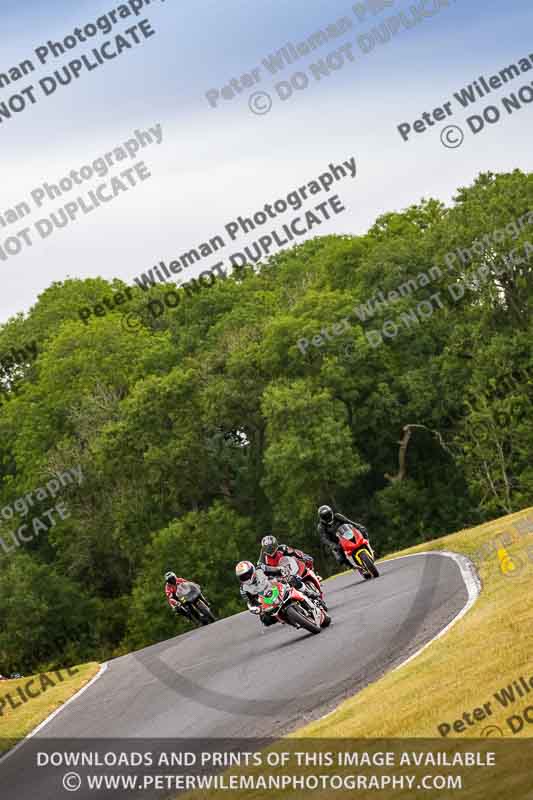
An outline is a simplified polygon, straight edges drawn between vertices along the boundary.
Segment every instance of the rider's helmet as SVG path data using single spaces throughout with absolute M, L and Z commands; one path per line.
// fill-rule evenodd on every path
M 334 517 L 334 513 L 330 506 L 326 505 L 322 505 L 318 510 L 318 516 L 322 522 L 329 523 L 333 522 Z
M 176 585 L 177 579 L 177 577 L 175 573 L 171 571 L 167 571 L 165 574 L 165 581 L 166 583 L 170 583 L 172 585 Z
M 242 561 L 237 564 L 235 569 L 235 573 L 240 582 L 243 583 L 251 580 L 255 577 L 256 573 L 256 569 L 253 563 L 249 561 Z
M 274 555 L 278 548 L 278 543 L 277 538 L 271 535 L 268 535 L 262 538 L 261 544 L 263 552 L 269 555 Z

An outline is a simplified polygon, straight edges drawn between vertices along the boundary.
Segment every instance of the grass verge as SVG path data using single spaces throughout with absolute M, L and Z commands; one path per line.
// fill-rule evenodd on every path
M 408 664 L 388 674 L 340 705 L 334 712 L 294 732 L 261 755 L 265 766 L 269 752 L 290 753 L 290 767 L 229 770 L 225 775 L 244 775 L 260 780 L 270 773 L 304 777 L 328 774 L 372 777 L 413 775 L 413 787 L 400 784 L 377 791 L 378 786 L 357 787 L 355 794 L 362 798 L 445 800 L 456 797 L 480 800 L 507 798 L 533 800 L 530 768 L 533 743 L 517 739 L 532 739 L 533 723 L 526 723 L 522 711 L 533 704 L 533 660 L 531 656 L 531 619 L 533 611 L 533 508 L 390 555 L 389 558 L 425 551 L 444 550 L 465 554 L 477 565 L 482 584 L 481 596 L 467 614 L 449 631 Z M 441 767 L 413 766 L 412 752 L 445 753 L 450 757 L 468 751 L 478 756 L 492 750 L 496 760 L 495 766 Z M 336 758 L 342 753 L 395 754 L 395 767 L 339 767 Z M 329 789 L 290 788 L 277 793 L 280 798 L 326 800 L 351 796 L 346 792 Z M 294 762 L 298 750 L 315 757 L 329 753 L 333 759 L 331 768 Z M 436 776 L 463 780 L 461 790 L 435 786 L 422 788 L 423 779 Z M 267 800 L 273 793 L 257 784 L 243 795 L 247 800 Z M 195 791 L 193 799 L 220 800 L 228 795 L 227 791 Z M 532 686 L 530 695 L 520 682 L 521 675 Z M 506 699 L 501 690 L 510 686 L 516 691 Z M 451 727 L 443 738 L 438 726 L 446 723 Z M 507 720 L 513 715 L 515 728 L 522 727 L 514 733 Z M 400 761 L 406 752 L 411 761 Z M 523 690 L 517 693 L 515 683 Z
M 533 509 L 528 509 L 474 528 L 464 530 L 392 555 L 387 558 L 425 551 L 448 550 L 464 554 L 477 564 L 482 583 L 481 594 L 474 606 L 443 638 L 436 641 L 408 665 L 390 673 L 340 705 L 335 712 L 298 730 L 293 737 L 346 737 L 357 738 L 388 737 L 441 737 L 438 726 L 445 722 L 450 723 L 491 701 L 491 713 L 471 725 L 464 721 L 465 730 L 450 731 L 448 737 L 477 737 L 490 725 L 506 728 L 505 718 L 521 709 L 519 702 L 505 709 L 492 695 L 523 675 L 527 679 L 533 675 L 530 626 L 533 612 Z M 532 737 L 533 725 L 525 725 L 515 736 Z M 527 520 L 531 521 L 529 534 L 523 531 Z M 380 709 L 382 713 L 369 713 L 369 709 Z
M 99 664 L 92 662 L 75 667 L 14 680 L 0 681 L 0 753 L 7 751 L 30 732 L 85 685 L 99 671 Z

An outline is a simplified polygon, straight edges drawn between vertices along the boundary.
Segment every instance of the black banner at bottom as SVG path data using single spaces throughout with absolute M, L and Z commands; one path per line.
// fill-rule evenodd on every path
M 493 738 L 454 740 L 430 739 L 308 739 L 290 738 L 281 740 L 235 739 L 51 739 L 37 736 L 14 748 L 0 760 L 0 785 L 4 800 L 64 800 L 68 798 L 106 800 L 128 798 L 189 798 L 259 800 L 269 798 L 328 800 L 332 798 L 373 798 L 403 800 L 409 798 L 479 800 L 507 798 L 533 800 L 533 782 L 530 771 L 533 758 L 533 740 Z M 501 737 L 496 729 L 492 735 Z

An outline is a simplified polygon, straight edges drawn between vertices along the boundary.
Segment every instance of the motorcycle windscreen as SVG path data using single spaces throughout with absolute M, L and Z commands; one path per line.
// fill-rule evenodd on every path
M 285 567 L 289 569 L 291 575 L 299 575 L 299 569 L 297 560 L 293 557 L 287 556 L 283 556 L 279 562 L 279 567 Z
M 338 536 L 346 539 L 352 542 L 355 538 L 353 529 L 349 524 L 344 524 L 338 529 L 337 534 Z
M 190 582 L 186 582 L 178 585 L 175 593 L 178 598 L 183 598 L 190 602 L 195 601 L 200 595 L 200 588 L 195 584 Z

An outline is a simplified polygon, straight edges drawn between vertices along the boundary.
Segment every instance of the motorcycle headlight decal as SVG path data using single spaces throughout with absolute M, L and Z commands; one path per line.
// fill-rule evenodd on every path
M 277 600 L 279 596 L 279 591 L 277 587 L 273 587 L 268 593 L 264 595 L 263 600 L 266 605 L 273 605 Z

